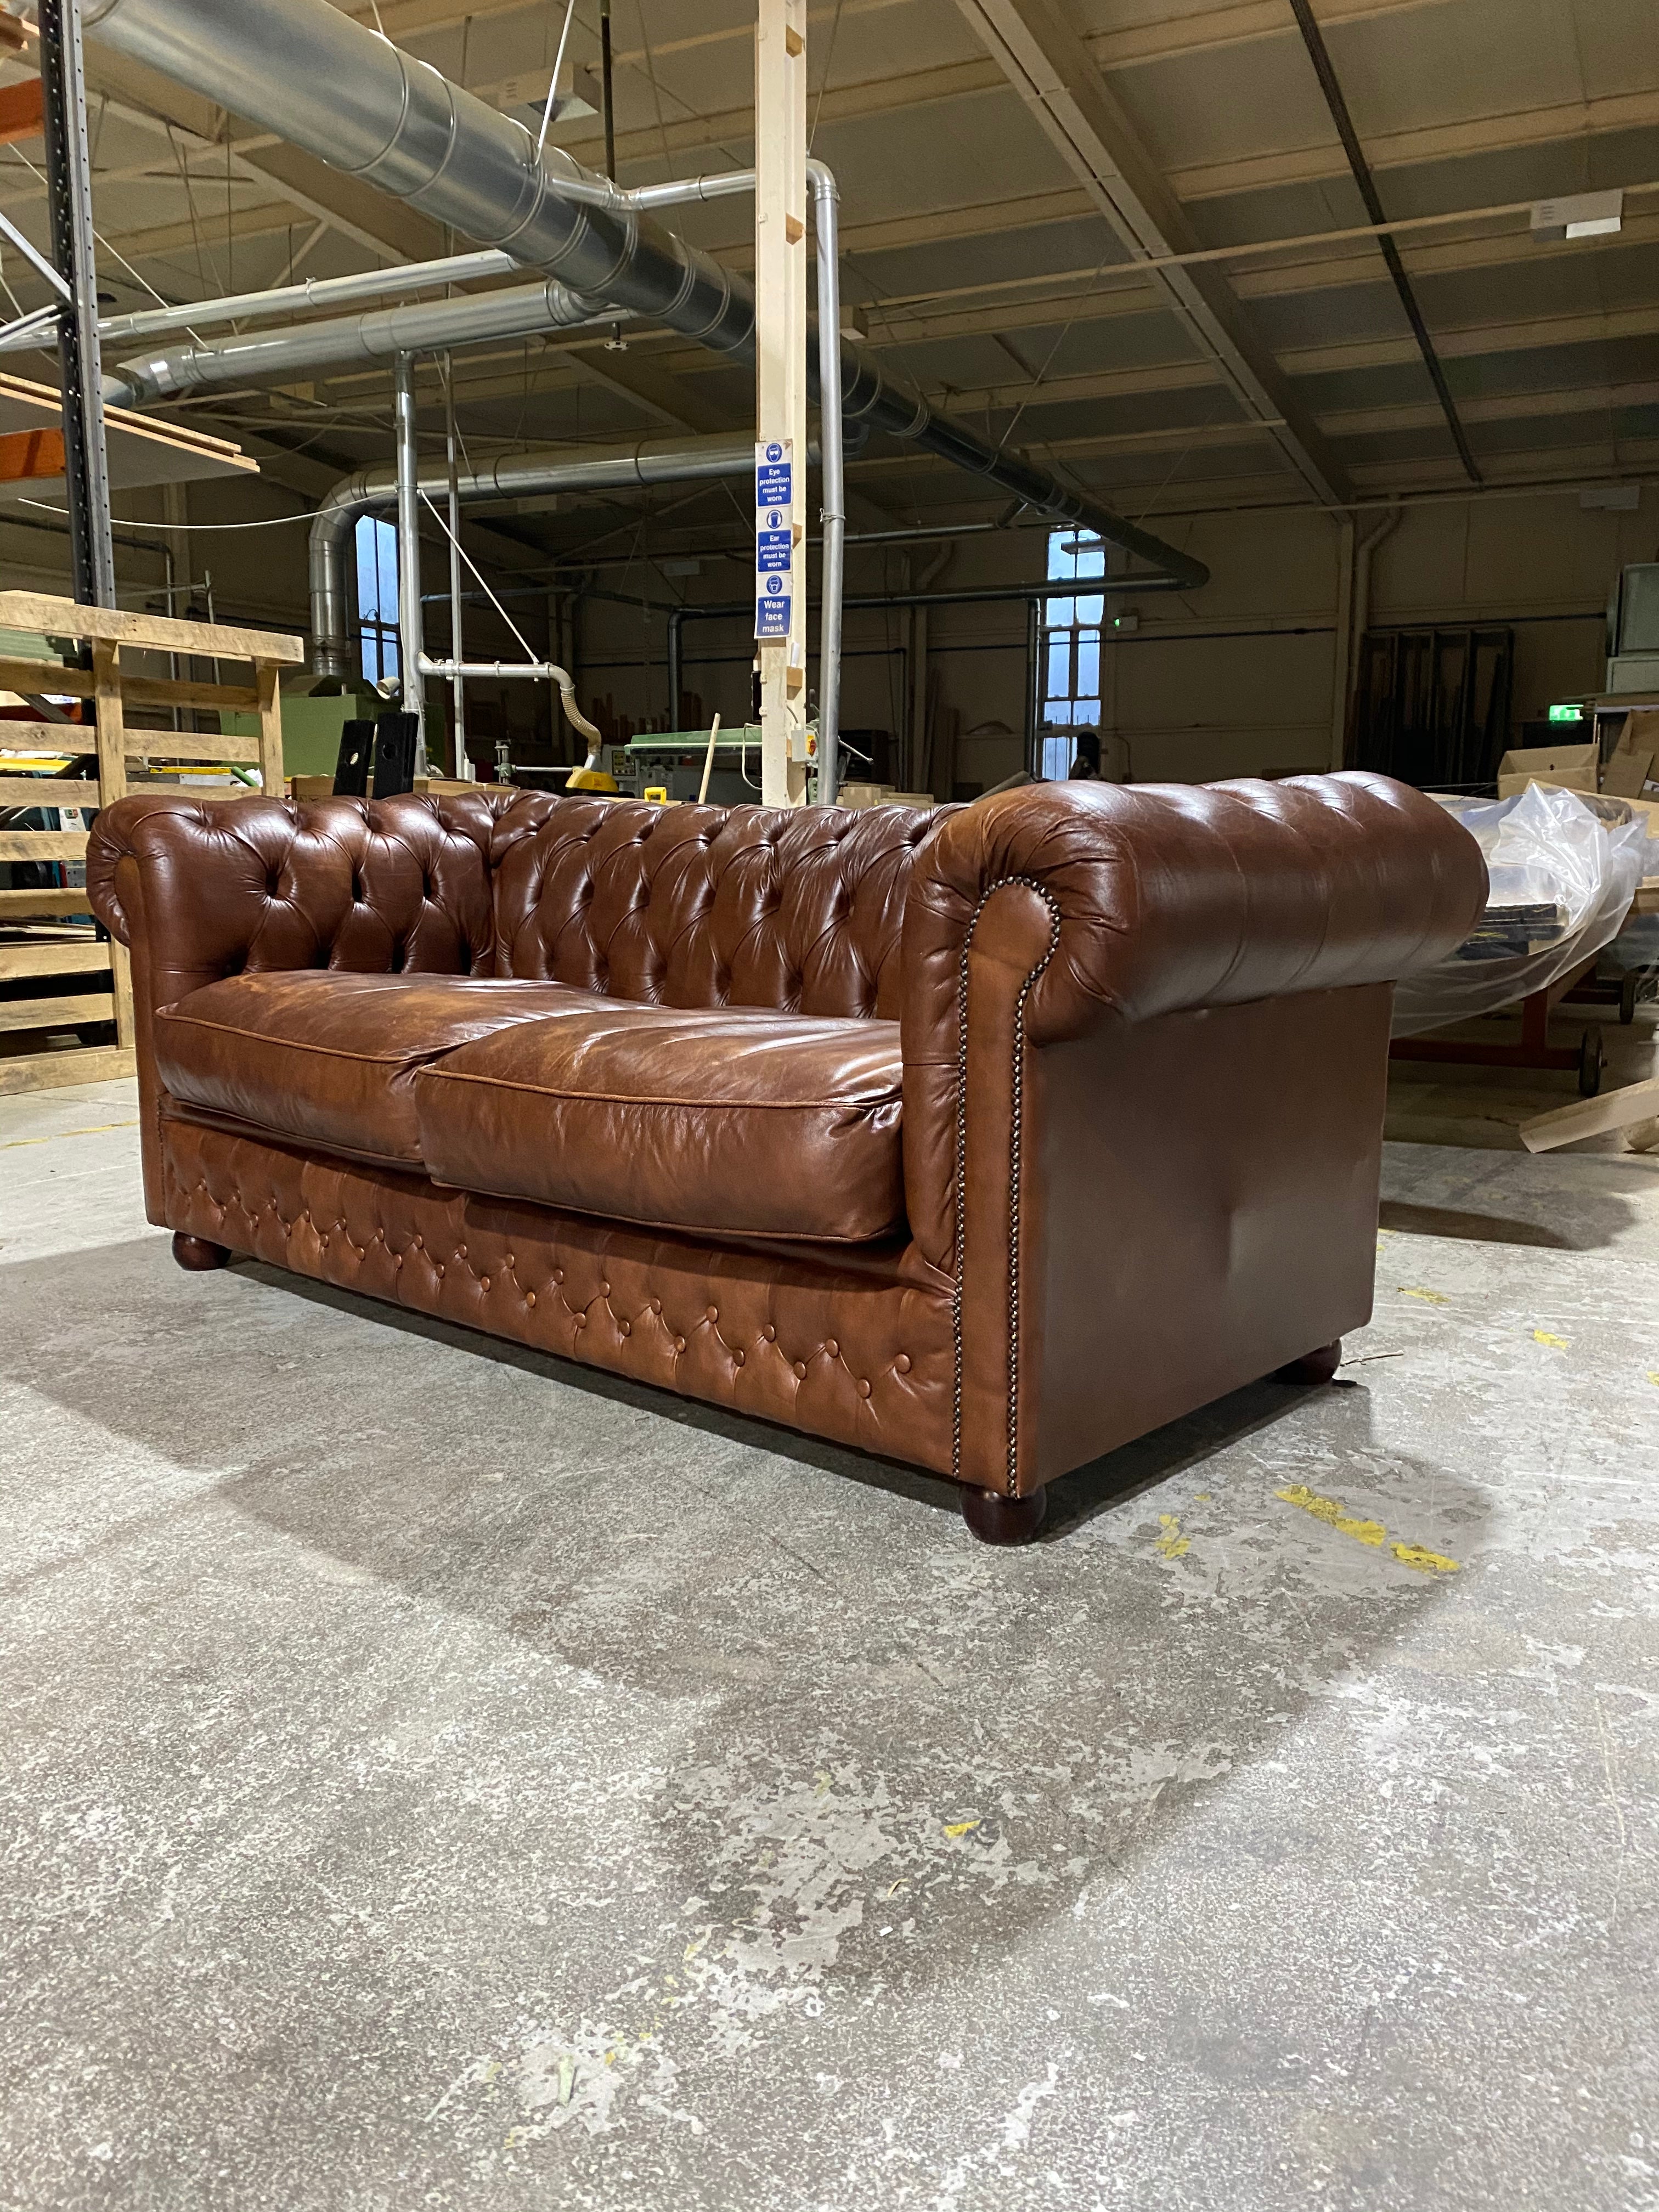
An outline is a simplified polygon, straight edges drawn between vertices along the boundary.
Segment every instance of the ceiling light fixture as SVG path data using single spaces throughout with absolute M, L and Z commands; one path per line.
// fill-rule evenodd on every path
M 1624 191 L 1620 189 L 1559 198 L 1533 204 L 1529 225 L 1533 238 L 1539 242 L 1553 242 L 1619 234 L 1622 228 Z

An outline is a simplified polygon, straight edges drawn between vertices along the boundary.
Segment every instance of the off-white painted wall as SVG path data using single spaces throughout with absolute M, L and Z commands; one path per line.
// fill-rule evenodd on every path
M 1161 526 L 1211 564 L 1212 582 L 1200 592 L 1123 599 L 1140 617 L 1139 634 L 1104 649 L 1102 723 L 1122 739 L 1136 780 L 1194 779 L 1325 767 L 1330 762 L 1340 532 L 1322 512 L 1282 509 L 1168 519 Z M 1577 492 L 1408 506 L 1374 560 L 1371 626 L 1511 623 L 1516 641 L 1516 720 L 1538 717 L 1551 701 L 1600 687 L 1605 648 L 1599 617 L 1620 567 L 1659 556 L 1659 487 L 1647 486 L 1635 514 L 1583 509 Z M 955 779 L 988 786 L 1020 765 L 1024 709 L 1025 608 L 1016 602 L 932 608 L 927 647 L 940 708 L 959 720 Z M 580 617 L 580 685 L 641 721 L 667 709 L 664 606 L 678 592 L 706 604 L 740 600 L 750 583 L 746 562 L 714 556 L 694 576 L 669 581 L 653 568 L 603 571 L 596 580 L 621 599 L 586 600 Z M 304 522 L 179 540 L 179 575 L 212 574 L 221 617 L 304 629 L 307 621 Z M 1043 532 L 1032 527 L 941 544 L 851 549 L 848 592 L 963 589 L 1040 581 L 1044 564 Z M 909 711 L 908 613 L 890 608 L 848 612 L 843 696 L 845 726 L 903 731 Z M 686 628 L 686 686 L 731 721 L 748 712 L 748 626 L 742 617 Z M 67 540 L 0 519 L 0 571 L 10 584 L 67 589 Z M 293 498 L 259 483 L 208 483 L 190 488 L 192 522 L 241 521 L 291 512 Z M 156 555 L 120 548 L 117 568 L 134 605 L 163 580 Z M 128 494 L 120 503 L 127 526 L 142 537 L 159 535 L 161 495 Z M 469 644 L 490 653 L 516 650 L 489 610 L 468 610 Z M 533 642 L 546 636 L 546 610 L 537 600 L 513 603 Z M 533 703 L 522 690 L 510 699 L 511 720 L 528 728 Z M 1374 509 L 1357 518 L 1361 537 L 1381 518 Z
M 1139 633 L 1104 651 L 1103 724 L 1124 739 L 1136 780 L 1192 780 L 1326 767 L 1331 757 L 1340 532 L 1322 512 L 1280 509 L 1173 520 L 1164 526 L 1212 566 L 1212 582 L 1200 592 L 1125 599 L 1141 618 Z M 1647 486 L 1635 514 L 1583 509 L 1577 491 L 1408 506 L 1374 558 L 1370 627 L 1512 623 L 1516 636 L 1515 720 L 1540 717 L 1551 701 L 1600 688 L 1605 649 L 1600 617 L 1620 567 L 1659 556 L 1659 487 Z M 938 672 L 939 704 L 961 718 L 956 777 L 988 785 L 1018 766 L 1024 717 L 1024 611 L 1016 603 L 932 609 L 928 660 Z M 668 704 L 660 623 L 643 624 L 637 611 L 591 603 L 584 617 L 584 682 L 636 716 L 660 713 Z M 848 613 L 842 714 L 848 728 L 902 728 L 908 710 L 907 613 L 897 609 Z M 1038 580 L 1044 563 L 1042 532 L 1019 530 L 959 541 L 933 591 Z M 744 710 L 744 623 L 687 626 L 685 684 L 729 717 Z M 902 589 L 938 558 L 938 544 L 851 550 L 849 592 Z M 690 599 L 735 599 L 748 580 L 740 563 L 712 560 L 684 586 Z M 666 595 L 655 572 L 641 571 L 611 587 Z M 1361 538 L 1382 519 L 1370 509 L 1356 519 Z M 988 723 L 1012 733 L 974 735 Z

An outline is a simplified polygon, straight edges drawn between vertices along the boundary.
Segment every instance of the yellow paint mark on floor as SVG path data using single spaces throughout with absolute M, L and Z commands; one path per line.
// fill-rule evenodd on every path
M 1190 1547 L 1190 1539 L 1182 1534 L 1179 1516 L 1166 1513 L 1158 1516 L 1159 1524 L 1164 1533 L 1156 1540 L 1155 1547 L 1164 1557 L 1172 1559 L 1182 1556 Z
M 1460 1571 L 1460 1563 L 1425 1547 L 1395 1542 L 1389 1547 L 1394 1557 L 1401 1564 L 1418 1571 L 1428 1573 Z
M 961 1838 L 978 1827 L 981 1823 L 978 1818 L 945 1825 L 944 1832 L 946 1837 L 954 1839 Z
M 1449 1296 L 1430 1289 L 1415 1286 L 1398 1286 L 1399 1294 L 1431 1304 L 1443 1304 L 1450 1302 Z
M 1212 1494 L 1207 1492 L 1195 1494 L 1195 1502 L 1207 1503 L 1212 1501 Z
M 1277 1490 L 1273 1495 L 1368 1547 L 1380 1549 L 1385 1545 L 1397 1562 L 1420 1573 L 1460 1572 L 1460 1563 L 1426 1548 L 1398 1541 L 1389 1542 L 1385 1525 L 1376 1521 L 1350 1516 L 1340 1501 L 1322 1496 L 1305 1486 L 1297 1485 Z
M 1647 1379 L 1654 1385 L 1659 1388 L 1659 1370 L 1649 1370 Z
M 58 1132 L 29 1139 L 7 1140 L 0 1145 L 0 1150 L 21 1148 L 71 1138 L 99 1133 L 139 1126 L 138 1117 L 111 1123 Z
M 1536 1328 L 1532 1332 L 1534 1340 L 1543 1346 L 1565 1351 L 1569 1348 L 1569 1340 L 1560 1336 Z
M 1302 1485 L 1276 1491 L 1275 1495 L 1357 1540 L 1374 1547 L 1380 1547 L 1385 1540 L 1386 1530 L 1382 1523 L 1348 1516 L 1341 1502 L 1322 1496 Z

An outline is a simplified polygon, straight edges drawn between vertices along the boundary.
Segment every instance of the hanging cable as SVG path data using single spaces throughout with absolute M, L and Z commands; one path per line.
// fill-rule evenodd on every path
M 567 45 L 574 18 L 575 0 L 568 0 L 552 70 L 547 97 L 536 146 L 538 161 L 541 158 L 556 100 L 558 82 Z

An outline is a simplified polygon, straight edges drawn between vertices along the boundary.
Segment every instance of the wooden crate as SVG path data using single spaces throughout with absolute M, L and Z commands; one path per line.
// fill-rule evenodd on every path
M 0 657 L 0 690 L 35 696 L 45 690 L 94 701 L 96 726 L 19 721 L 0 724 L 0 735 L 11 745 L 96 752 L 96 779 L 0 777 L 0 805 L 93 809 L 111 804 L 128 790 L 128 762 L 137 759 L 174 765 L 258 764 L 265 790 L 280 797 L 284 789 L 279 690 L 280 669 L 304 660 L 302 641 L 287 635 L 92 607 L 28 592 L 0 592 L 0 627 L 76 639 L 91 647 L 90 670 Z M 46 975 L 63 986 L 48 999 L 0 1002 L 0 1032 L 11 1035 L 115 1020 L 117 1045 L 0 1056 L 0 1094 L 106 1079 L 134 1072 L 134 1014 L 129 959 L 125 947 L 65 934 L 61 918 L 88 910 L 84 890 L 0 890 L 0 927 L 25 924 L 27 941 L 0 945 L 0 980 Z M 129 712 L 169 708 L 252 711 L 260 718 L 257 738 L 129 726 Z M 124 655 L 155 653 L 249 663 L 252 679 L 246 684 L 198 684 L 141 675 L 125 664 Z M 84 860 L 85 831 L 0 831 L 0 862 Z

